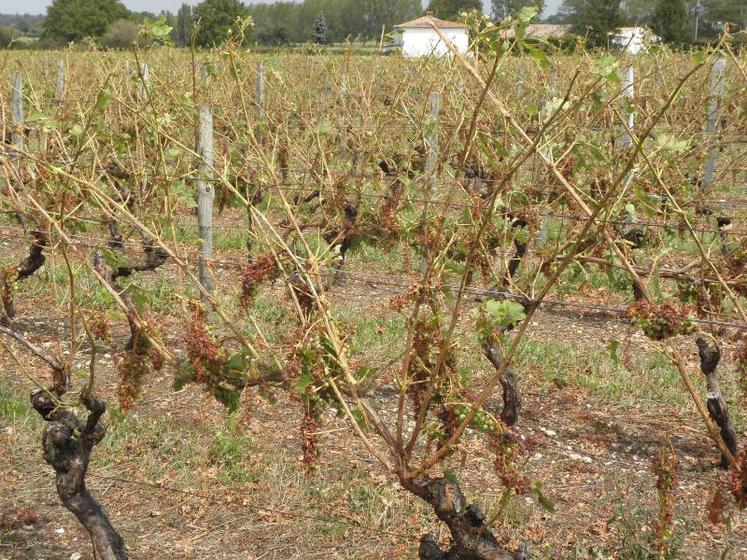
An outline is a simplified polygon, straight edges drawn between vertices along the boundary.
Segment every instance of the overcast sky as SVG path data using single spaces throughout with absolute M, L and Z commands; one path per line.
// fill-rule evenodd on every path
M 202 0 L 122 0 L 125 5 L 130 9 L 134 11 L 147 11 L 156 13 L 162 10 L 170 10 L 175 13 L 183 2 L 194 5 L 198 4 Z M 28 13 L 32 14 L 45 13 L 47 5 L 51 4 L 52 0 L 0 0 L 0 13 Z M 547 5 L 546 14 L 551 14 L 556 11 L 562 0 L 546 0 Z M 245 0 L 245 4 L 254 3 L 271 3 L 275 0 L 257 0 L 249 1 Z M 483 0 L 486 11 L 489 11 L 490 0 Z

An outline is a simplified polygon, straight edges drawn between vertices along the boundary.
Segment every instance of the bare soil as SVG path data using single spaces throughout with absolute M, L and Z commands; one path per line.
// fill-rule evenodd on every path
M 342 419 L 330 413 L 324 422 L 320 466 L 315 478 L 306 477 L 300 464 L 300 406 L 279 391 L 272 402 L 247 392 L 236 425 L 229 425 L 223 408 L 196 387 L 173 394 L 171 370 L 149 376 L 142 400 L 127 414 L 108 415 L 109 435 L 95 451 L 87 484 L 108 510 L 134 559 L 416 559 L 418 538 L 427 531 L 444 540 L 448 536 L 423 505 L 404 491 L 374 463 Z M 531 495 L 513 496 L 510 507 L 495 520 L 495 532 L 510 547 L 529 539 L 536 559 L 649 558 L 639 552 L 657 515 L 656 478 L 650 465 L 664 437 L 669 437 L 680 464 L 675 526 L 678 559 L 747 559 L 747 517 L 731 508 L 730 525 L 712 525 L 707 518 L 707 505 L 718 488 L 724 486 L 725 472 L 715 467 L 718 457 L 691 403 L 611 398 L 610 394 L 570 377 L 549 375 L 546 365 L 524 361 L 517 370 L 525 406 L 515 431 L 526 444 L 520 466 L 531 481 L 542 481 L 542 493 L 556 505 L 552 514 Z M 40 456 L 41 421 L 19 405 L 0 416 L 0 560 L 60 560 L 93 558 L 88 537 L 57 500 L 52 472 Z M 623 341 L 623 353 L 649 352 L 650 344 L 617 317 L 549 309 L 538 312 L 531 326 L 531 343 L 564 343 L 577 354 L 579 377 L 590 376 L 589 360 L 612 340 Z M 503 490 L 484 436 L 467 437 L 462 451 L 450 459 L 468 496 L 494 513 Z M 55 351 L 66 324 L 43 296 L 32 299 L 18 298 L 19 325 L 35 343 Z M 5 340 L 18 362 L 5 349 L 0 353 L 2 398 L 25 401 L 35 382 L 48 378 L 44 366 L 29 359 L 20 347 Z M 394 289 L 383 281 L 348 281 L 351 288 L 331 297 L 355 312 L 384 317 Z M 97 387 L 115 410 L 117 406 L 114 355 L 126 338 L 126 326 L 119 320 L 111 348 L 99 351 Z M 169 345 L 183 351 L 182 327 L 168 314 L 158 318 Z M 374 395 L 386 419 L 396 405 L 394 390 L 385 385 Z M 726 387 L 734 387 L 729 341 L 725 338 L 725 360 L 720 370 Z M 692 340 L 682 339 L 681 346 L 696 373 L 697 356 Z M 226 439 L 238 447 L 238 459 L 215 444 Z M 745 404 L 739 395 L 727 395 L 733 408 Z M 745 426 L 739 423 L 739 440 L 746 441 Z M 631 382 L 642 372 L 630 368 Z M 594 302 L 593 293 L 579 298 Z M 279 285 L 271 293 L 283 296 Z

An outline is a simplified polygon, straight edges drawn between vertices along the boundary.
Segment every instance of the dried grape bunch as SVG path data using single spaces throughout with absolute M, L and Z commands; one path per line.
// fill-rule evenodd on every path
M 257 294 L 258 289 L 261 284 L 266 281 L 271 281 L 277 278 L 281 272 L 277 261 L 275 257 L 272 253 L 264 253 L 255 257 L 252 263 L 245 268 L 242 275 L 242 291 L 240 301 L 240 306 L 245 309 L 250 306 Z
M 148 338 L 141 333 L 132 343 L 131 347 L 121 355 L 115 358 L 116 367 L 119 379 L 118 388 L 118 393 L 121 410 L 130 410 L 141 394 L 143 382 L 149 372 L 162 370 L 164 363 L 163 357 L 153 347 Z
M 737 455 L 735 463 L 731 465 L 729 472 L 729 482 L 730 488 L 738 507 L 741 509 L 747 508 L 747 452 L 743 450 Z M 736 465 L 739 465 L 739 470 L 737 470 Z
M 522 447 L 522 441 L 513 434 L 507 430 L 500 430 L 491 438 L 490 445 L 494 455 L 494 468 L 505 488 L 509 488 L 519 495 L 528 494 L 531 484 L 529 478 L 518 470 L 517 463 L 517 459 L 521 454 L 527 452 Z
M 654 340 L 664 340 L 680 334 L 688 334 L 695 331 L 695 324 L 690 320 L 687 308 L 679 308 L 670 304 L 657 304 L 642 300 L 632 304 L 627 308 L 626 313 L 648 337 Z
M 187 331 L 186 340 L 189 357 L 181 362 L 175 374 L 174 387 L 177 392 L 189 383 L 201 384 L 222 404 L 232 412 L 237 410 L 241 394 L 246 385 L 249 370 L 252 366 L 252 361 L 245 350 L 232 354 L 213 338 L 207 327 L 207 314 L 200 304 L 195 302 L 191 303 L 192 315 Z

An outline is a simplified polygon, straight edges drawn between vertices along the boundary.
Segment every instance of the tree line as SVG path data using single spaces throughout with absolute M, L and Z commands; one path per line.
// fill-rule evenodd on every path
M 601 46 L 607 44 L 609 33 L 624 25 L 647 25 L 666 43 L 678 46 L 685 46 L 690 44 L 709 40 L 720 35 L 728 26 L 731 31 L 744 31 L 747 27 L 747 2 L 738 0 L 564 0 L 559 13 L 549 20 L 554 22 L 571 24 L 573 33 L 586 36 L 589 46 Z
M 424 14 L 421 0 L 306 0 L 302 2 L 282 1 L 270 4 L 246 4 L 239 0 L 205 0 L 194 8 L 184 3 L 175 15 L 167 10 L 156 13 L 130 11 L 118 0 L 54 0 L 47 10 L 46 16 L 0 16 L 0 47 L 5 47 L 26 36 L 26 45 L 41 48 L 59 47 L 91 39 L 108 48 L 126 48 L 138 40 L 138 26 L 145 19 L 164 18 L 171 29 L 171 38 L 177 46 L 211 47 L 223 43 L 231 31 L 239 42 L 274 46 L 312 42 L 324 44 L 356 40 L 377 40 L 392 30 L 393 26 Z M 586 37 L 590 47 L 607 45 L 609 33 L 624 25 L 648 25 L 667 43 L 681 46 L 718 36 L 729 24 L 733 32 L 747 28 L 747 2 L 741 0 L 564 0 L 559 13 L 549 18 L 550 22 L 571 24 L 572 32 Z M 481 0 L 429 0 L 428 9 L 442 19 L 457 20 L 463 12 L 483 9 Z M 500 21 L 525 7 L 534 6 L 540 14 L 545 6 L 545 0 L 492 0 L 491 17 Z

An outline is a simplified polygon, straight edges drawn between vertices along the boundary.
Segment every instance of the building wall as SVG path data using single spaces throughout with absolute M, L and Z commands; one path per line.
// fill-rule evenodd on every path
M 409 57 L 414 57 L 427 56 L 431 54 L 438 56 L 442 56 L 450 52 L 448 47 L 441 39 L 434 29 L 416 28 L 414 29 L 405 29 L 402 38 L 402 55 Z M 463 53 L 467 53 L 469 46 L 469 37 L 466 29 L 440 29 L 441 33 L 452 43 L 458 52 Z
M 653 42 L 657 42 L 659 38 L 642 28 L 631 29 L 623 30 L 618 34 L 613 37 L 613 46 L 619 50 L 625 50 L 627 53 L 636 55 L 642 52 L 648 52 L 647 41 Z

